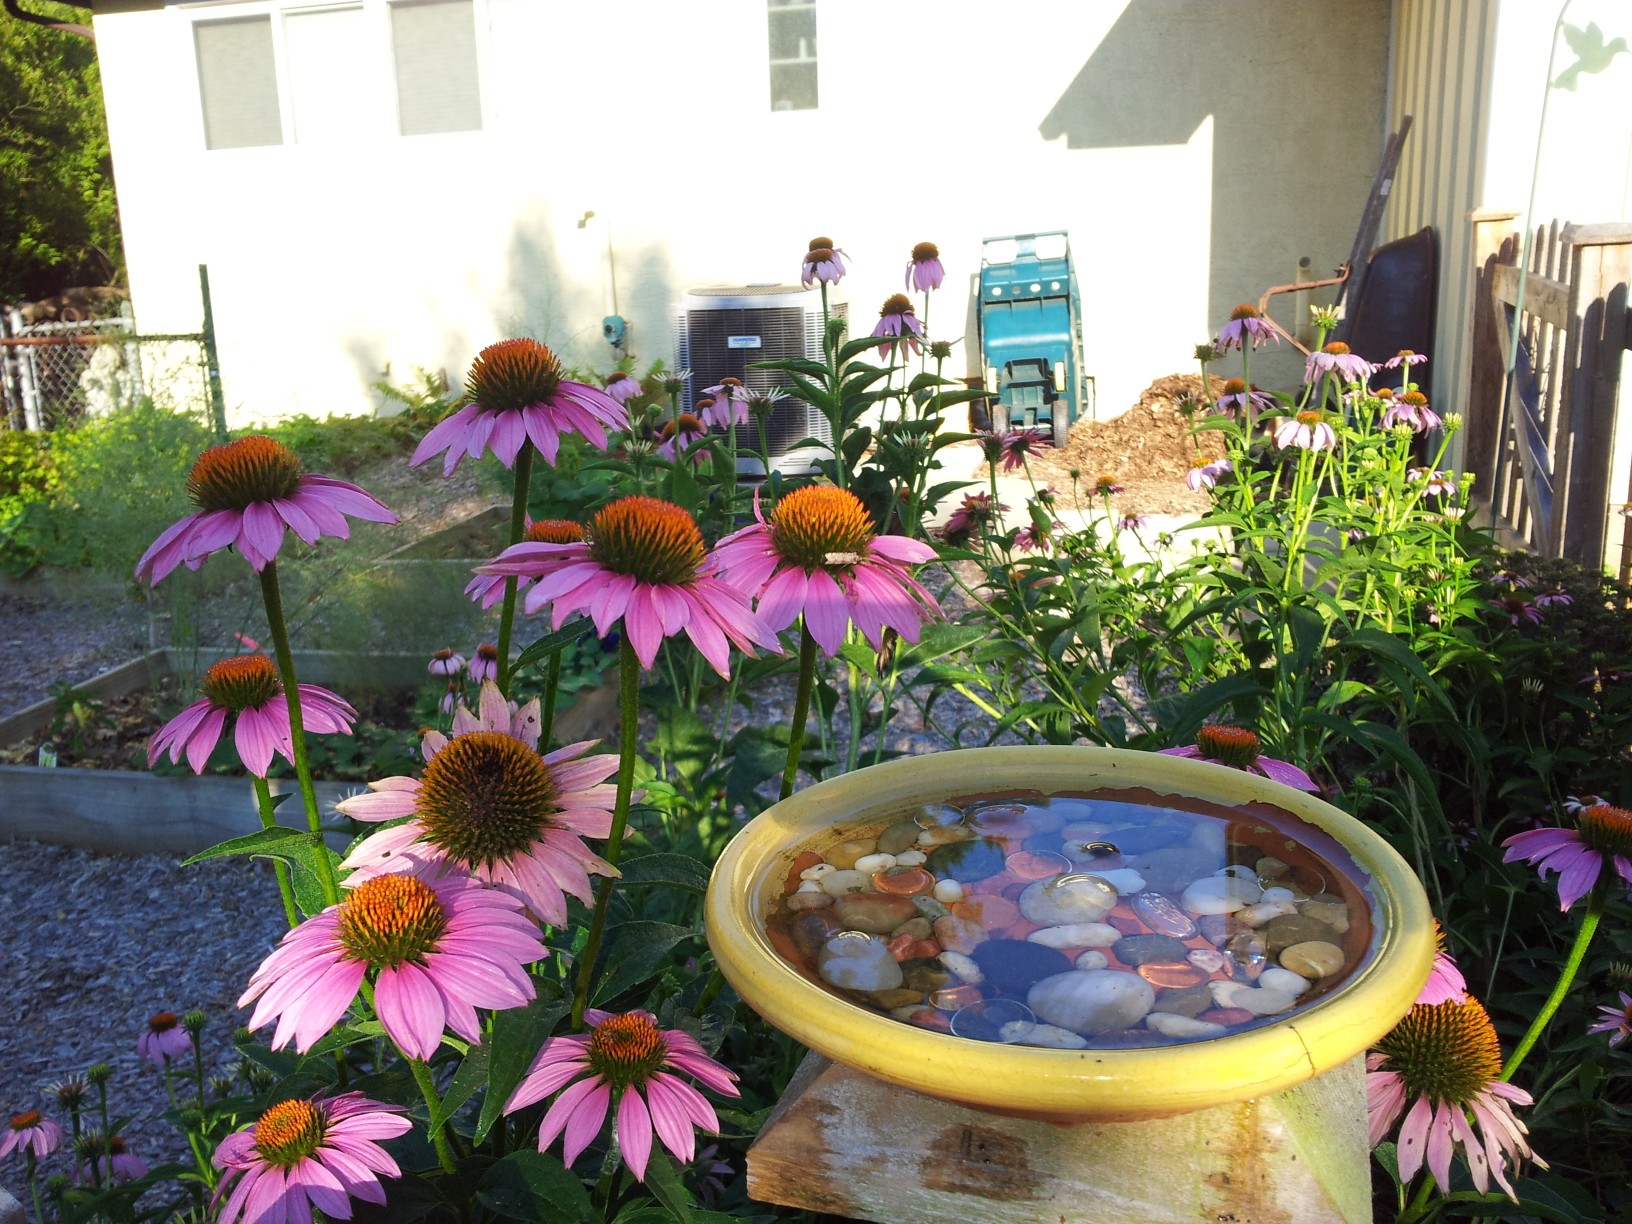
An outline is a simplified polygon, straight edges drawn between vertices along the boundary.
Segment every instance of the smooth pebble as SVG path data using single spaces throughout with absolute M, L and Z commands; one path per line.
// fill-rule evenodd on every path
M 1116 928 L 1105 923 L 1092 922 L 1059 925 L 1039 928 L 1026 936 L 1027 941 L 1055 948 L 1106 948 L 1116 943 L 1122 936 Z
M 1306 978 L 1286 968 L 1272 966 L 1264 970 L 1258 981 L 1259 988 L 1295 995 L 1300 995 L 1309 989 L 1311 982 Z
M 831 863 L 822 862 L 805 869 L 800 874 L 800 878 L 805 881 L 818 881 L 824 877 L 831 874 L 837 869 Z
M 939 880 L 931 891 L 934 899 L 944 904 L 951 904 L 962 899 L 965 893 L 963 885 L 955 880 Z
M 1278 958 L 1283 967 L 1306 978 L 1317 979 L 1333 975 L 1342 969 L 1345 959 L 1342 949 L 1336 945 L 1323 941 L 1307 941 L 1285 947 Z
M 947 950 L 940 953 L 939 960 L 942 965 L 965 983 L 976 984 L 984 982 L 984 974 L 977 962 L 970 955 L 954 950 Z
M 1088 1041 L 1078 1034 L 1051 1024 L 1039 1023 L 1032 1025 L 1029 1031 L 1016 1043 L 1031 1046 L 1064 1049 L 1079 1049 L 1087 1047 Z
M 872 890 L 872 880 L 869 874 L 849 869 L 835 871 L 823 877 L 820 881 L 820 886 L 827 892 L 835 897 L 853 893 L 865 892 Z
M 1075 968 L 1081 970 L 1104 969 L 1109 965 L 1109 959 L 1104 952 L 1097 950 L 1089 950 L 1079 954 L 1074 963 Z
M 818 972 L 824 981 L 839 988 L 860 991 L 875 991 L 895 989 L 902 985 L 904 974 L 883 940 L 873 936 L 845 932 L 828 941 L 818 959 Z
M 1117 903 L 1118 895 L 1114 886 L 1094 874 L 1065 876 L 1034 882 L 1026 887 L 1019 900 L 1019 909 L 1028 920 L 1042 926 L 1052 926 L 1076 923 L 1095 923 L 1101 921 Z
M 927 856 L 922 850 L 912 849 L 903 852 L 894 856 L 896 865 L 903 866 L 916 866 L 921 865 L 927 860 Z
M 1194 880 L 1184 891 L 1180 901 L 1184 908 L 1197 915 L 1215 915 L 1232 913 L 1258 900 L 1262 892 L 1255 881 L 1245 880 L 1233 875 L 1223 875 Z
M 1152 1012 L 1145 1017 L 1146 1027 L 1164 1036 L 1176 1038 L 1206 1038 L 1220 1036 L 1228 1032 L 1223 1025 L 1165 1012 Z
M 896 856 L 891 854 L 873 853 L 858 858 L 853 866 L 855 870 L 871 875 L 895 866 L 897 862 Z
M 1041 1021 L 1085 1035 L 1120 1030 L 1134 1026 L 1154 1008 L 1155 990 L 1149 983 L 1133 974 L 1107 969 L 1085 971 L 1074 969 L 1037 982 L 1028 992 L 1027 1004 Z

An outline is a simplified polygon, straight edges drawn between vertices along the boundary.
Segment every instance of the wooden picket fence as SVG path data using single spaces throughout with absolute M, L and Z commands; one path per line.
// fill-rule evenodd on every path
M 1473 215 L 1475 295 L 1464 465 L 1475 477 L 1475 503 L 1488 512 L 1498 529 L 1531 551 L 1608 569 L 1626 579 L 1632 571 L 1632 519 L 1618 512 L 1632 499 L 1632 404 L 1619 404 L 1624 356 L 1632 341 L 1627 296 L 1632 279 L 1632 224 L 1569 225 L 1554 221 L 1535 230 L 1521 307 L 1518 303 L 1520 243 L 1512 212 L 1478 212 Z M 1511 382 L 1504 376 L 1515 317 L 1519 317 L 1518 350 Z

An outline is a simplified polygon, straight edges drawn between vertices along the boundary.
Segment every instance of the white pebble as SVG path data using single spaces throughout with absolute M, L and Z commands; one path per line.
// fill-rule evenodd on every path
M 1240 1008 L 1256 1015 L 1272 1015 L 1289 1009 L 1296 1002 L 1296 995 L 1287 991 L 1262 989 L 1231 981 L 1216 981 L 1208 984 L 1215 1001 L 1219 1006 Z
M 1246 906 L 1236 912 L 1235 917 L 1250 927 L 1257 928 L 1280 916 L 1296 913 L 1296 906 L 1289 901 L 1275 902 L 1261 900 L 1254 904 Z
M 934 899 L 944 904 L 951 904 L 962 899 L 964 895 L 964 888 L 960 882 L 950 879 L 945 879 L 937 882 L 934 887 L 932 895 Z
M 810 879 L 805 879 L 799 886 L 797 890 L 800 893 L 824 892 L 822 885 L 818 881 Z
M 1263 892 L 1261 900 L 1266 903 L 1273 903 L 1277 904 L 1294 902 L 1297 896 L 1291 888 L 1277 886 L 1267 888 Z
M 979 984 L 984 982 L 984 974 L 978 964 L 969 956 L 963 953 L 947 949 L 939 955 L 939 962 L 962 981 L 969 984 Z
M 1200 1038 L 1221 1036 L 1227 1031 L 1224 1025 L 1170 1013 L 1152 1012 L 1145 1017 L 1146 1027 L 1165 1036 L 1176 1038 Z
M 1005 1043 L 1024 1043 L 1037 1026 L 1034 1021 L 1026 1020 L 1014 1020 L 1005 1023 L 999 1028 L 998 1040 Z
M 1074 967 L 1081 970 L 1105 969 L 1109 963 L 1107 955 L 1099 950 L 1089 950 L 1079 954 L 1074 963 Z
M 1112 884 L 1121 897 L 1136 894 L 1145 890 L 1145 879 L 1131 868 L 1119 868 L 1108 870 L 1100 870 L 1093 873 Z
M 807 881 L 816 881 L 838 870 L 829 863 L 822 862 L 803 870 L 800 874 L 801 879 Z
M 1018 1044 L 1050 1048 L 1071 1049 L 1085 1048 L 1089 1043 L 1084 1037 L 1054 1025 L 1038 1023 L 1034 1025 Z
M 1258 901 L 1262 893 L 1255 880 L 1249 881 L 1230 874 L 1194 880 L 1184 891 L 1181 901 L 1185 909 L 1197 915 L 1214 915 L 1231 913 Z
M 838 896 L 872 890 L 871 875 L 851 869 L 834 871 L 820 879 L 820 886 L 831 895 Z
M 910 850 L 895 856 L 896 866 L 918 866 L 927 861 L 927 856 L 923 851 L 915 850 Z
M 1225 963 L 1225 955 L 1214 948 L 1193 949 L 1187 954 L 1187 958 L 1190 963 L 1210 973 L 1222 969 Z
M 891 1009 L 888 1014 L 897 1019 L 909 1020 L 926 1006 L 921 1002 L 912 1005 Z
M 1240 864 L 1234 864 L 1221 869 L 1213 874 L 1217 876 L 1232 876 L 1257 884 L 1257 873 L 1253 868 Z
M 1105 923 L 1088 922 L 1057 925 L 1038 929 L 1025 936 L 1028 941 L 1055 948 L 1105 948 L 1114 944 L 1123 936 L 1117 928 Z
M 1290 970 L 1280 967 L 1271 967 L 1264 970 L 1259 980 L 1260 988 L 1295 995 L 1300 995 L 1309 989 L 1310 984 L 1309 980 Z
M 885 853 L 876 853 L 863 856 L 856 861 L 854 870 L 870 875 L 888 869 L 896 865 L 896 856 Z

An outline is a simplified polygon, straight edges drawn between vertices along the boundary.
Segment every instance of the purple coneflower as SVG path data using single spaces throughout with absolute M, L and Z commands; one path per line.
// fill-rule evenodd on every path
M 1106 497 L 1123 493 L 1125 488 L 1120 485 L 1114 475 L 1102 473 L 1096 477 L 1093 491 L 1097 496 Z
M 293 763 L 293 749 L 287 704 L 276 666 L 263 655 L 237 655 L 219 661 L 207 670 L 199 685 L 204 699 L 185 708 L 154 735 L 147 754 L 150 767 L 168 750 L 172 763 L 178 763 L 184 751 L 194 772 L 201 775 L 221 735 L 228 715 L 235 716 L 234 743 L 241 761 L 256 776 L 265 778 L 274 752 Z M 349 735 L 356 710 L 336 693 L 318 686 L 302 683 L 297 686 L 303 723 L 307 732 Z
M 1211 761 L 1263 776 L 1287 786 L 1317 794 L 1321 788 L 1303 770 L 1289 763 L 1261 755 L 1259 737 L 1248 729 L 1226 725 L 1207 725 L 1198 730 L 1195 745 L 1160 750 L 1161 754 Z
M 700 414 L 705 425 L 723 429 L 734 423 L 746 425 L 750 419 L 750 394 L 738 378 L 724 377 L 718 384 L 704 389 L 703 395 L 712 399 L 712 404 Z M 705 401 L 699 400 L 699 407 Z
M 1577 829 L 1551 828 L 1526 831 L 1503 840 L 1504 862 L 1523 861 L 1535 865 L 1543 880 L 1551 870 L 1559 872 L 1558 887 L 1561 911 L 1566 911 L 1597 884 L 1607 864 L 1626 882 L 1632 885 L 1632 812 L 1599 801 L 1576 812 Z
M 465 669 L 467 662 L 465 657 L 447 648 L 435 651 L 427 666 L 428 674 L 444 677 L 455 676 Z
M 608 396 L 621 406 L 626 406 L 630 400 L 639 396 L 642 392 L 642 387 L 639 381 L 625 371 L 615 370 L 606 378 L 605 391 Z
M 1117 531 L 1137 531 L 1145 526 L 1148 521 L 1147 516 L 1134 513 L 1126 513 L 1119 518 L 1116 524 Z
M 369 783 L 370 792 L 342 801 L 336 808 L 350 818 L 373 823 L 409 818 L 362 840 L 342 863 L 355 881 L 393 872 L 428 870 L 429 874 L 465 873 L 516 898 L 543 922 L 559 927 L 567 923 L 566 893 L 589 905 L 594 896 L 588 875 L 617 875 L 616 869 L 586 847 L 581 838 L 605 839 L 610 832 L 615 788 L 602 783 L 618 766 L 616 754 L 587 755 L 595 741 L 573 743 L 541 757 L 539 704 L 536 700 L 515 711 L 492 682 L 482 684 L 478 715 L 461 706 L 455 714 L 452 737 L 431 730 L 421 741 L 428 762 L 422 778 L 392 777 Z
M 1427 980 L 1416 1001 L 1418 1004 L 1433 1005 L 1446 1002 L 1462 1002 L 1468 997 L 1465 979 L 1454 960 L 1445 949 L 1445 936 L 1439 924 L 1435 919 L 1435 957 Z
M 1588 1034 L 1609 1033 L 1608 1044 L 1612 1047 L 1619 1045 L 1632 1031 L 1632 996 L 1623 991 L 1619 993 L 1619 1005 L 1599 1005 L 1600 1021 L 1587 1029 Z
M 1332 426 L 1326 421 L 1323 413 L 1317 410 L 1307 410 L 1285 419 L 1276 428 L 1272 436 L 1275 446 L 1284 449 L 1295 448 L 1313 450 L 1331 449 L 1336 446 L 1336 434 Z
M 470 661 L 469 669 L 472 682 L 479 684 L 497 680 L 498 670 L 498 650 L 496 645 L 489 643 L 481 643 L 477 648 Z
M 188 495 L 200 509 L 167 528 L 143 554 L 135 569 L 135 578 L 157 584 L 180 564 L 196 571 L 211 553 L 234 546 L 256 571 L 262 571 L 280 552 L 287 528 L 309 545 L 325 535 L 343 539 L 350 537 L 346 516 L 387 524 L 398 522 L 395 514 L 359 486 L 325 476 L 304 474 L 295 451 L 269 438 L 253 435 L 205 450 L 194 463 L 187 481 Z
M 1566 606 L 1574 602 L 1573 597 L 1560 586 L 1556 586 L 1534 597 L 1534 602 L 1537 607 Z
M 1064 529 L 1064 523 L 1058 520 L 1053 520 L 1043 525 L 1034 521 L 1018 531 L 1015 540 L 1015 546 L 1019 551 L 1026 552 L 1038 551 L 1047 552 L 1053 548 L 1055 534 Z
M 728 677 L 730 644 L 752 656 L 755 646 L 778 649 L 776 636 L 751 609 L 746 595 L 719 579 L 694 518 L 681 507 L 659 499 L 632 494 L 609 504 L 597 512 L 581 543 L 521 543 L 511 547 L 477 573 L 538 579 L 526 592 L 524 607 L 530 615 L 549 604 L 553 629 L 559 629 L 571 614 L 586 612 L 603 638 L 620 620 L 643 668 L 650 669 L 662 639 L 684 631 L 718 674 Z
M 1409 369 L 1413 366 L 1427 362 L 1427 356 L 1408 349 L 1402 349 L 1393 357 L 1388 359 L 1382 363 L 1382 368 L 1399 368 L 1403 366 Z
M 1402 424 L 1409 425 L 1415 432 L 1424 433 L 1441 426 L 1441 419 L 1428 405 L 1427 397 L 1413 388 L 1394 396 L 1382 419 L 1382 424 L 1386 427 Z
M 563 434 L 578 434 L 600 449 L 606 449 L 608 431 L 628 429 L 628 416 L 623 404 L 601 389 L 564 378 L 561 363 L 549 347 L 529 338 L 506 339 L 482 349 L 472 364 L 466 380 L 466 405 L 433 428 L 419 444 L 409 463 L 414 467 L 445 451 L 444 474 L 449 476 L 464 456 L 476 458 L 488 449 L 507 467 L 512 467 L 523 444 L 530 441 L 547 463 L 554 465 Z
M 149 1167 L 145 1161 L 130 1150 L 124 1138 L 117 1133 L 105 1139 L 100 1131 L 85 1131 L 76 1142 L 76 1153 L 88 1163 L 77 1170 L 79 1179 L 84 1182 L 93 1180 L 105 1184 L 121 1184 L 136 1180 L 147 1175 Z
M 1449 472 L 1421 467 L 1414 467 L 1407 470 L 1407 479 L 1414 482 L 1425 482 L 1424 495 L 1435 495 L 1448 496 L 1456 494 L 1457 486 Z
M 374 978 L 374 1007 L 388 1036 L 407 1057 L 425 1062 L 437 1051 L 445 1027 L 474 1043 L 484 1038 L 475 1008 L 505 1009 L 525 1005 L 536 993 L 525 966 L 547 956 L 536 927 L 514 897 L 462 875 L 427 880 L 411 874 L 385 874 L 363 880 L 341 900 L 288 932 L 252 976 L 238 1007 L 259 1000 L 248 1026 L 255 1030 L 277 1018 L 272 1048 L 294 1044 L 300 1053 L 308 1052 L 345 1014 L 368 976 Z
M 845 274 L 844 252 L 835 246 L 832 239 L 825 237 L 811 239 L 802 265 L 801 282 L 807 289 L 815 282 L 837 284 Z
M 708 434 L 708 425 L 697 415 L 682 412 L 673 420 L 664 423 L 659 431 L 656 453 L 669 463 L 678 464 L 684 459 L 699 467 L 709 462 L 710 457 L 707 448 L 697 444 Z M 698 402 L 699 409 L 705 414 L 712 412 L 714 401 L 705 399 Z
M 1199 491 L 1215 487 L 1218 477 L 1234 469 L 1230 459 L 1224 458 L 1213 459 L 1203 455 L 1198 455 L 1192 459 L 1191 466 L 1185 477 L 1186 483 L 1192 490 Z
M 940 288 L 946 275 L 939 256 L 938 246 L 932 242 L 922 242 L 914 245 L 906 270 L 905 287 L 920 292 L 926 292 Z
M 898 347 L 904 348 L 909 355 L 917 355 L 921 352 L 922 324 L 916 317 L 912 302 L 903 294 L 892 294 L 884 303 L 880 310 L 880 318 L 872 333 L 875 338 L 889 338 L 879 347 L 885 360 L 893 360 Z
M 580 542 L 584 537 L 583 526 L 571 520 L 544 519 L 529 522 L 522 542 L 557 544 Z M 485 608 L 497 603 L 503 598 L 505 582 L 504 576 L 492 576 L 478 573 L 467 585 L 464 592 Z M 517 579 L 517 592 L 522 591 L 533 579 L 522 577 Z
M 1001 467 L 1004 473 L 1023 468 L 1028 457 L 1037 454 L 1049 443 L 1050 435 L 1042 429 L 1013 429 L 1000 437 L 1000 444 L 1002 455 Z
M 965 543 L 971 535 L 984 532 L 995 520 L 996 515 L 1006 512 L 1010 507 L 1000 502 L 995 503 L 989 493 L 978 492 L 965 495 L 961 504 L 949 517 L 943 529 L 943 537 L 951 543 Z
M 709 1056 L 695 1039 L 683 1031 L 659 1029 L 652 1015 L 641 1010 L 618 1014 L 592 1009 L 584 1013 L 591 1032 L 554 1037 L 547 1041 L 504 1108 L 508 1114 L 560 1092 L 541 1120 L 538 1143 L 541 1152 L 564 1133 L 563 1160 L 569 1167 L 598 1134 L 615 1103 L 618 1146 L 631 1172 L 643 1182 L 650 1156 L 654 1131 L 661 1144 L 681 1162 L 690 1162 L 695 1156 L 695 1128 L 718 1131 L 717 1114 L 699 1090 L 673 1073 L 682 1071 L 721 1095 L 736 1097 L 735 1074 Z
M 1344 383 L 1364 383 L 1375 370 L 1375 366 L 1351 352 L 1348 345 L 1340 341 L 1334 341 L 1327 344 L 1319 351 L 1311 353 L 1306 363 L 1305 382 L 1312 383 L 1324 374 L 1331 374 Z
M 1221 412 L 1232 412 L 1238 410 L 1255 409 L 1259 411 L 1269 410 L 1278 406 L 1274 396 L 1269 393 L 1249 388 L 1245 380 L 1238 378 L 1226 379 L 1223 392 L 1214 405 L 1215 410 Z
M 1273 339 L 1279 345 L 1280 338 L 1276 330 L 1261 314 L 1256 307 L 1249 304 L 1240 304 L 1231 312 L 1230 319 L 1219 332 L 1213 342 L 1213 348 L 1222 353 L 1234 348 L 1244 348 L 1249 339 L 1253 348 L 1257 348 L 1266 340 Z
M 193 1050 L 193 1042 L 175 1012 L 162 1011 L 150 1016 L 145 1031 L 138 1037 L 137 1048 L 138 1058 L 142 1061 L 151 1060 L 155 1065 L 164 1066 L 173 1058 L 191 1054 Z
M 402 1106 L 373 1101 L 357 1091 L 334 1096 L 284 1100 L 264 1111 L 253 1125 L 221 1140 L 212 1162 L 224 1172 L 211 1204 L 220 1204 L 218 1224 L 309 1221 L 314 1207 L 333 1219 L 352 1219 L 351 1198 L 383 1206 L 387 1199 L 379 1177 L 401 1177 L 400 1167 L 378 1142 L 401 1136 L 413 1127 Z
M 755 522 L 722 540 L 713 554 L 722 579 L 757 601 L 757 613 L 771 631 L 780 632 L 803 614 L 805 627 L 826 655 L 834 656 L 843 642 L 847 625 L 854 624 L 875 650 L 881 649 L 884 630 L 893 630 L 908 642 L 918 642 L 921 623 L 942 616 L 934 597 L 911 576 L 906 567 L 932 559 L 936 554 L 930 545 L 903 536 L 875 534 L 871 517 L 855 494 L 831 486 L 813 485 L 791 491 L 777 502 L 767 522 L 755 497 Z
M 65 1137 L 61 1126 L 36 1110 L 31 1109 L 11 1115 L 7 1129 L 0 1133 L 0 1160 L 17 1151 L 30 1152 L 37 1161 L 60 1149 Z
M 1486 604 L 1509 618 L 1511 626 L 1518 627 L 1522 624 L 1540 624 L 1544 618 L 1540 609 L 1535 603 L 1515 594 L 1509 594 L 1499 598 L 1487 600 Z
M 1546 1168 L 1525 1141 L 1526 1128 L 1512 1113 L 1512 1105 L 1531 1105 L 1531 1095 L 1499 1078 L 1501 1067 L 1499 1041 L 1486 1011 L 1472 998 L 1429 1005 L 1418 1003 L 1367 1059 L 1367 1100 L 1370 1144 L 1376 1147 L 1404 1114 L 1397 1139 L 1400 1182 L 1409 1184 L 1425 1164 L 1443 1194 L 1451 1190 L 1451 1160 L 1457 1148 L 1463 1151 L 1475 1188 L 1486 1193 L 1492 1178 L 1517 1201 L 1506 1172 L 1507 1162 L 1528 1158 Z

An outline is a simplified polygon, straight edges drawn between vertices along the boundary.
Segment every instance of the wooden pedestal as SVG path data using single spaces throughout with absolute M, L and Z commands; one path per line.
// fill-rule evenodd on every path
M 747 1156 L 749 1195 L 757 1200 L 889 1224 L 1157 1224 L 1211 1221 L 1233 1224 L 1355 1224 L 1372 1220 L 1362 1056 L 1298 1087 L 1262 1098 L 1155 1121 L 1063 1125 L 983 1113 L 885 1084 L 812 1053 L 808 1055 Z

